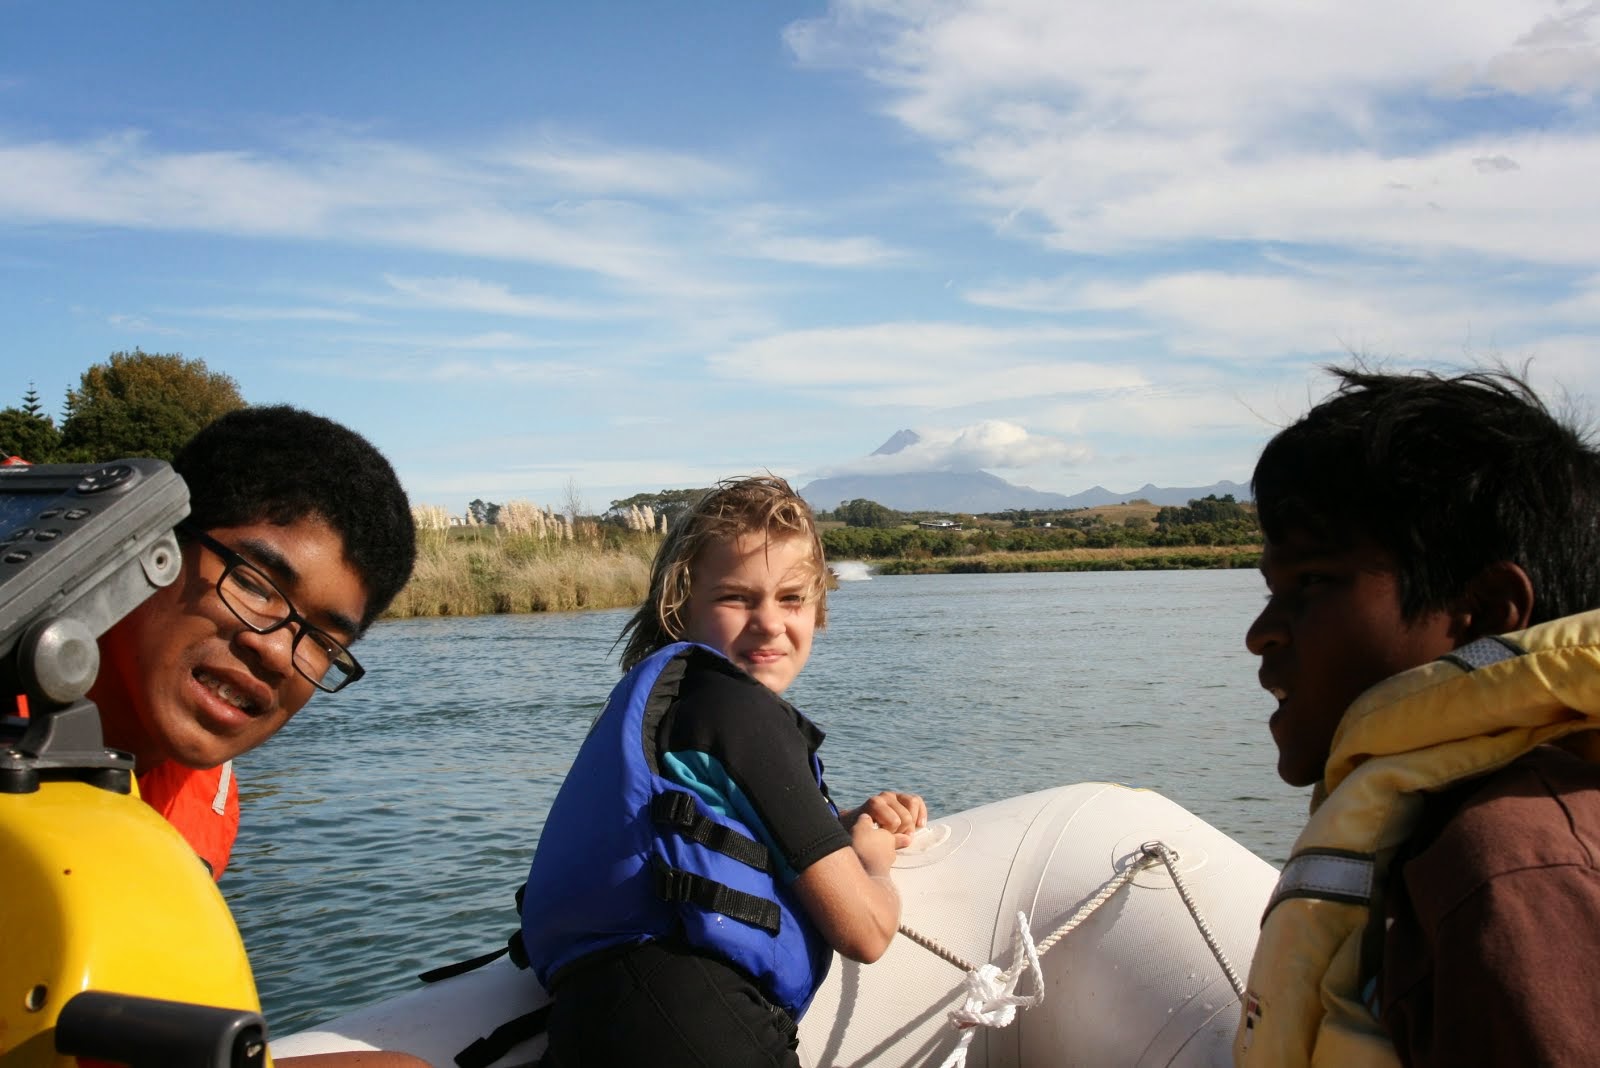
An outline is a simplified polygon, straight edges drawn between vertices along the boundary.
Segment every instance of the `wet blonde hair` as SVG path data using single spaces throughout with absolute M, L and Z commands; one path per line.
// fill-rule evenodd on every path
M 675 520 L 653 561 L 647 598 L 623 629 L 619 639 L 626 642 L 621 664 L 626 672 L 661 647 L 682 639 L 686 629 L 685 612 L 692 592 L 694 562 L 710 543 L 735 540 L 747 534 L 762 533 L 775 541 L 799 536 L 810 544 L 811 572 L 805 599 L 816 607 L 816 628 L 823 629 L 826 619 L 826 593 L 829 575 L 812 510 L 786 480 L 770 474 L 723 480 L 713 487 Z

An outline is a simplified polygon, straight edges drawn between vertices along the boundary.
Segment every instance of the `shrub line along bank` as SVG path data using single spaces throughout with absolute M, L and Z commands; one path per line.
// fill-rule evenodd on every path
M 889 576 L 900 575 L 1048 572 L 1218 569 L 1254 569 L 1259 565 L 1260 547 L 1224 546 L 1200 546 L 1178 551 L 1162 547 L 1094 549 L 1080 549 L 1063 553 L 1046 551 L 985 554 L 961 557 L 899 558 L 873 562 L 869 565 L 875 573 Z
M 609 530 L 587 538 L 562 539 L 493 533 L 494 528 L 477 528 L 469 531 L 419 531 L 418 562 L 411 580 L 385 614 L 386 619 L 637 607 L 646 596 L 650 563 L 661 540 L 658 534 Z M 911 554 L 866 560 L 875 573 L 888 576 L 921 574 L 1147 570 L 1257 567 L 1260 546 L 1117 547 L 974 553 L 970 542 L 957 535 L 936 535 L 953 539 L 942 555 L 935 555 L 925 544 L 908 546 Z M 857 559 L 861 556 L 828 544 L 839 531 L 824 532 L 825 545 L 831 560 Z

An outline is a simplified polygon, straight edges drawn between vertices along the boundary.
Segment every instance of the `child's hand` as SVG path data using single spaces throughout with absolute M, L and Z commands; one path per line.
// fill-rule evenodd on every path
M 878 826 L 868 814 L 863 811 L 857 815 L 850 828 L 852 847 L 869 876 L 886 877 L 893 862 L 896 848 L 896 835 Z
M 861 814 L 869 815 L 877 825 L 893 834 L 896 848 L 902 848 L 909 845 L 913 832 L 927 824 L 927 807 L 920 795 L 888 791 L 884 791 L 875 795 L 859 808 L 843 815 L 850 820 Z

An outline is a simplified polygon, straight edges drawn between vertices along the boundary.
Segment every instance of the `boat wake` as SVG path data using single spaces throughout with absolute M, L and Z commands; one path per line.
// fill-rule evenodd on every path
M 860 561 L 837 561 L 829 564 L 830 569 L 839 582 L 869 581 L 871 577 L 871 568 L 867 563 Z

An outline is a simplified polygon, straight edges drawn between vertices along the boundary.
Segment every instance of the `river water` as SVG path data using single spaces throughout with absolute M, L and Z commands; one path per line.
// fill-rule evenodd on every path
M 222 887 L 244 934 L 272 1032 L 282 1035 L 415 985 L 414 973 L 501 946 L 516 924 L 512 895 L 524 876 L 548 806 L 583 735 L 618 675 L 613 644 L 628 612 L 603 612 L 383 622 L 357 647 L 368 677 L 342 694 L 318 697 L 273 742 L 239 761 L 243 814 L 241 837 Z M 1280 783 L 1266 723 L 1271 701 L 1258 687 L 1242 635 L 1263 601 L 1260 577 L 1250 570 L 890 577 L 840 583 L 808 667 L 786 695 L 829 732 L 823 754 L 833 795 L 845 807 L 886 786 L 922 792 L 935 816 L 1026 792 L 1084 780 L 1110 780 L 1160 791 L 1276 864 L 1285 858 L 1308 798 Z

